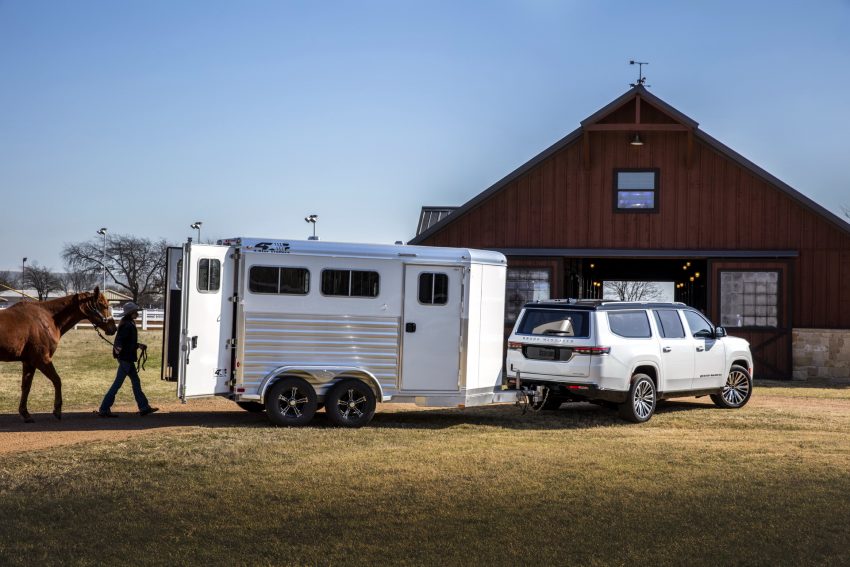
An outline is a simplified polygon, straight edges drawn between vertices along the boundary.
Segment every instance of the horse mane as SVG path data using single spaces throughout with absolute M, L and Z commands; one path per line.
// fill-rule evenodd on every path
M 33 303 L 55 315 L 63 311 L 72 306 L 76 307 L 80 304 L 93 298 L 96 297 L 93 292 L 79 292 L 77 293 L 58 298 Z

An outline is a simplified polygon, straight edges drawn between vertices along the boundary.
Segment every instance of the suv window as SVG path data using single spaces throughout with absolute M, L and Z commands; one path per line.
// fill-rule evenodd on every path
M 609 327 L 614 334 L 628 338 L 649 338 L 652 336 L 648 318 L 645 311 L 634 311 L 608 312 Z
M 575 311 L 556 309 L 549 310 L 537 309 L 526 309 L 521 322 L 517 329 L 517 334 L 585 338 L 589 337 L 590 314 L 586 311 Z
M 702 316 L 696 312 L 687 309 L 684 313 L 693 337 L 702 338 L 710 338 L 714 336 L 713 326 Z
M 677 310 L 667 309 L 654 311 L 659 330 L 663 338 L 685 338 L 686 335 Z

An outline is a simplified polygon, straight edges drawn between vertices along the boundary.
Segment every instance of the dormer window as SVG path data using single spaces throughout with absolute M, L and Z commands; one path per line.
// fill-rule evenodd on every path
M 658 212 L 658 191 L 659 169 L 616 169 L 614 173 L 614 206 L 615 212 Z

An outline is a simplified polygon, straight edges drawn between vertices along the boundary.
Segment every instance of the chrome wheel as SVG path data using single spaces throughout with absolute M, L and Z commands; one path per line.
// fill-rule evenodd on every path
M 637 385 L 634 391 L 633 400 L 634 411 L 637 417 L 642 420 L 648 419 L 651 415 L 653 411 L 655 403 L 655 393 L 651 384 L 647 381 L 640 381 Z
M 724 400 L 731 406 L 737 406 L 742 404 L 748 397 L 750 390 L 749 377 L 744 373 L 738 370 L 732 370 L 727 378 L 726 384 L 723 388 L 721 394 Z
M 358 391 L 353 387 L 349 387 L 337 401 L 338 410 L 342 418 L 346 420 L 360 418 L 364 415 L 366 407 L 368 401 L 365 395 Z
M 293 386 L 285 391 L 280 393 L 278 399 L 281 416 L 298 418 L 303 415 L 305 406 L 309 403 L 309 398 L 298 390 L 298 386 Z
M 306 381 L 298 377 L 286 377 L 273 384 L 266 398 L 266 415 L 275 425 L 288 426 L 299 426 L 307 424 L 313 417 L 317 408 L 317 395 L 312 386 Z
M 345 427 L 361 427 L 371 420 L 376 410 L 376 397 L 371 387 L 360 380 L 354 379 L 344 379 L 333 386 L 325 397 L 325 408 L 328 417 L 334 424 Z

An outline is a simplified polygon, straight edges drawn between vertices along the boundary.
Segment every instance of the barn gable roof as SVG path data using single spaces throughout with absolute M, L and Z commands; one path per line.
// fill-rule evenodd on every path
M 803 206 L 826 220 L 844 232 L 850 234 L 850 224 L 798 191 L 700 129 L 697 122 L 648 91 L 645 87 L 639 85 L 630 89 L 622 95 L 593 114 L 580 122 L 581 126 L 568 134 L 497 182 L 433 224 L 423 230 L 420 223 L 417 235 L 408 242 L 413 245 L 420 244 L 426 239 L 460 218 L 466 213 L 485 201 L 553 155 L 582 138 L 586 128 L 599 123 L 638 96 L 670 118 L 693 132 L 694 137 L 784 193 Z

